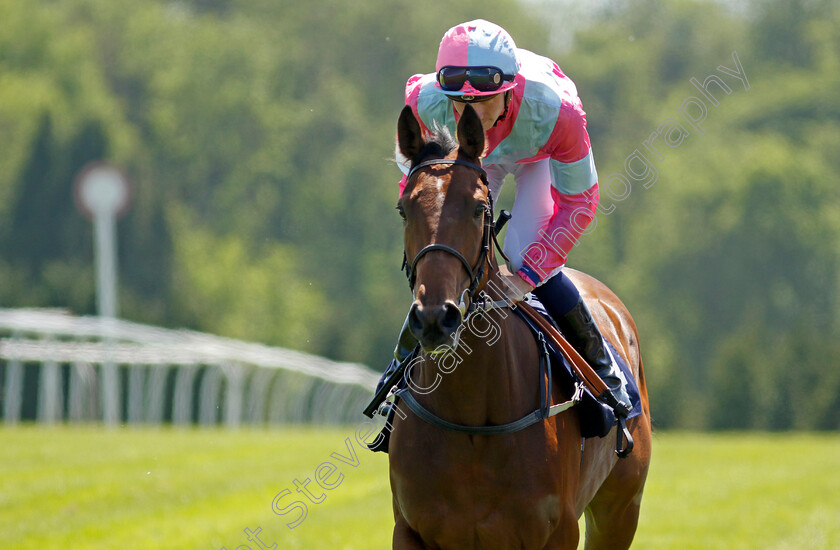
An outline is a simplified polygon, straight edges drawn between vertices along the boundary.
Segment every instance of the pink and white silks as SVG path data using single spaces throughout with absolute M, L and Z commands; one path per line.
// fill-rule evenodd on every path
M 487 172 L 492 194 L 497 197 L 507 174 L 513 174 L 516 187 L 515 198 L 504 244 L 504 251 L 511 261 L 511 269 L 536 287 L 560 270 L 572 248 L 594 218 L 599 196 L 597 176 L 586 126 L 586 116 L 574 84 L 552 60 L 518 48 L 516 54 L 520 63 L 507 112 L 486 134 L 487 145 L 482 163 Z M 412 76 L 407 82 L 405 97 L 425 132 L 437 125 L 447 128 L 454 136 L 458 117 L 451 101 L 436 85 L 436 73 Z M 398 154 L 397 160 L 404 174 L 408 171 L 407 161 Z M 405 174 L 399 184 L 401 195 L 406 183 Z

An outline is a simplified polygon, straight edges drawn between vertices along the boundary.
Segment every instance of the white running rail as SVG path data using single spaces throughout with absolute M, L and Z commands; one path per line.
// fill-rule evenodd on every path
M 60 310 L 0 308 L 0 411 L 6 425 L 29 419 L 44 423 L 67 421 L 103 421 L 107 424 L 127 423 L 224 424 L 232 428 L 244 424 L 287 423 L 350 423 L 359 420 L 379 377 L 364 365 L 334 361 L 296 351 L 229 339 L 186 330 L 171 330 L 115 319 L 73 316 Z

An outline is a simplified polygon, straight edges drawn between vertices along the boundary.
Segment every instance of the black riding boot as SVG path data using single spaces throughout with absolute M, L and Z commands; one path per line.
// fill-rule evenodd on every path
M 614 410 L 617 415 L 627 417 L 632 410 L 631 402 L 618 371 L 618 366 L 611 358 L 604 345 L 603 338 L 584 301 L 580 299 L 576 305 L 566 314 L 555 319 L 564 334 L 569 338 L 571 343 L 581 354 L 607 386 L 609 390 L 597 398 Z
M 394 351 L 394 359 L 390 362 L 378 383 L 375 391 L 377 394 L 388 378 L 397 368 L 402 362 L 407 360 L 412 354 L 417 345 L 417 341 L 411 333 L 408 327 L 408 317 L 407 317 L 401 330 L 397 345 Z M 380 406 L 377 413 L 386 417 L 386 423 L 381 432 L 373 442 L 367 444 L 368 448 L 374 452 L 383 452 L 388 453 L 390 434 L 393 427 L 393 420 L 395 415 L 395 411 L 392 403 L 385 401 Z

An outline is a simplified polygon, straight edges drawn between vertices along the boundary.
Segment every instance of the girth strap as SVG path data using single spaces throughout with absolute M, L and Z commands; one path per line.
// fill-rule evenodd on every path
M 578 403 L 582 396 L 583 387 L 578 385 L 574 396 L 569 400 L 562 403 L 550 406 L 546 412 L 541 408 L 515 421 L 506 424 L 486 426 L 473 426 L 454 423 L 440 418 L 429 411 L 420 404 L 406 387 L 394 393 L 407 404 L 411 411 L 415 413 L 419 418 L 434 426 L 452 431 L 476 435 L 498 435 L 514 433 L 569 409 Z
M 549 361 L 548 348 L 541 332 L 538 337 L 540 361 L 539 365 L 540 375 L 540 407 L 531 413 L 517 420 L 500 425 L 480 426 L 474 426 L 459 424 L 442 419 L 421 405 L 411 393 L 408 387 L 396 391 L 395 396 L 404 401 L 411 411 L 415 413 L 419 418 L 432 425 L 447 430 L 475 435 L 498 435 L 514 433 L 558 414 L 576 405 L 582 399 L 584 387 L 581 383 L 576 384 L 576 389 L 572 398 L 565 402 L 554 405 L 549 405 L 551 398 L 552 379 Z

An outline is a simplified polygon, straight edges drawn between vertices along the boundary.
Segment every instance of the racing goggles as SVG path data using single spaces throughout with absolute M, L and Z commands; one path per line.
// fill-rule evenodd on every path
M 442 90 L 450 92 L 460 91 L 468 80 L 475 90 L 481 92 L 492 92 L 498 90 L 503 86 L 505 82 L 513 81 L 515 77 L 512 75 L 506 75 L 498 68 L 489 66 L 483 67 L 464 67 L 444 66 L 438 72 L 437 77 L 437 81 Z

